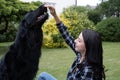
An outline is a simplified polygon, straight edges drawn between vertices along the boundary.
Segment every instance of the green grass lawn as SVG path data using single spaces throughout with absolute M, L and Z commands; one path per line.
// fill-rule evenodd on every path
M 39 71 L 38 71 L 37 75 L 42 72 L 47 72 L 53 75 L 59 80 L 66 80 L 67 73 L 75 57 L 75 56 L 73 52 L 70 48 L 60 48 L 56 49 L 42 49 L 42 55 L 40 59 L 39 67 Z M 120 56 L 120 41 L 119 43 L 117 42 L 103 42 L 104 54 L 104 61 L 105 69 L 109 71 L 106 72 L 106 78 L 107 76 L 106 80 L 120 80 L 120 60 L 119 62 Z M 8 49 L 8 45 L 9 47 L 10 43 L 0 43 L 0 54 L 2 57 L 4 52 L 5 53 Z

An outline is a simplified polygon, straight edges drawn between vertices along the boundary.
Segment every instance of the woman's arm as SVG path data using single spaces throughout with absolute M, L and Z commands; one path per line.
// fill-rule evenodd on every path
M 75 46 L 74 39 L 69 33 L 66 26 L 63 24 L 59 18 L 56 13 L 55 8 L 49 5 L 44 5 L 49 8 L 50 12 L 54 18 L 56 22 L 58 28 L 62 36 L 67 44 L 72 48 L 75 53 L 77 53 L 75 50 Z
M 61 22 L 59 23 L 57 23 L 57 27 L 63 38 L 68 45 L 68 47 L 69 45 L 76 54 L 75 47 L 74 38 L 70 35 L 68 31 L 66 26 Z

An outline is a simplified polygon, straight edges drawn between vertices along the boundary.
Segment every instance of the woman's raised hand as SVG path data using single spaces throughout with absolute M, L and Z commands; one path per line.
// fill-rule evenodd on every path
M 43 5 L 49 9 L 51 14 L 54 18 L 56 22 L 56 23 L 60 23 L 61 22 L 58 16 L 57 15 L 54 7 L 48 4 Z
M 49 9 L 51 14 L 54 16 L 56 16 L 56 12 L 54 7 L 48 4 L 43 5 Z

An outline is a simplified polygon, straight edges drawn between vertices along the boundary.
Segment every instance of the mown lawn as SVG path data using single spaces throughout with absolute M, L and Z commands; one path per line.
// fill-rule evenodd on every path
M 71 49 L 69 48 L 59 48 L 57 49 L 42 49 L 42 55 L 40 59 L 39 70 L 37 74 L 38 75 L 40 74 L 38 73 L 44 72 L 44 71 L 49 73 L 53 75 L 59 80 L 66 80 L 66 76 L 69 69 L 73 61 L 75 56 Z M 103 42 L 104 54 L 104 61 L 105 69 L 107 70 L 106 75 L 106 80 L 120 80 L 120 42 Z M 8 47 L 11 44 L 9 43 L 0 43 L 0 56 L 3 56 L 6 51 L 7 53 Z

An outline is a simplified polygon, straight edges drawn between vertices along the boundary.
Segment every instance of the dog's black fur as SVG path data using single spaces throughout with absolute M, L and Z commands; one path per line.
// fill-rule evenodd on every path
M 44 5 L 41 5 L 39 8 L 33 11 L 28 12 L 25 16 L 23 20 L 21 21 L 17 35 L 15 40 L 13 44 L 11 45 L 9 50 L 3 58 L 1 59 L 0 64 L 0 80 L 33 80 L 36 74 L 38 69 L 39 59 L 41 55 L 41 49 L 43 36 L 41 27 L 46 20 L 47 20 L 48 16 L 47 12 L 47 8 L 44 7 Z

